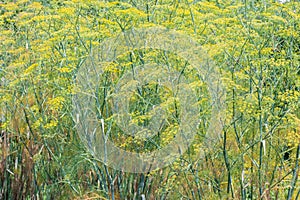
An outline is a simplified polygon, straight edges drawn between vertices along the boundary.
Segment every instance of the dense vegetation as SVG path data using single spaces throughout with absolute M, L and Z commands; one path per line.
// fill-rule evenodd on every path
M 0 148 L 0 199 L 92 199 L 139 199 L 143 196 L 148 199 L 298 199 L 300 195 L 299 173 L 300 125 L 300 2 L 294 1 L 283 3 L 269 0 L 259 1 L 223 1 L 137 0 L 112 2 L 95 0 L 79 1 L 42 0 L 38 1 L 21 0 L 0 2 Z M 190 36 L 196 40 L 207 53 L 217 66 L 226 90 L 226 117 L 223 121 L 223 128 L 220 139 L 210 148 L 204 149 L 204 157 L 197 157 L 197 153 L 202 144 L 202 135 L 208 130 L 210 113 L 206 83 L 198 82 L 192 71 L 186 71 L 185 75 L 199 94 L 199 105 L 207 109 L 201 110 L 201 123 L 196 140 L 189 150 L 170 166 L 147 173 L 136 174 L 119 171 L 105 166 L 85 148 L 77 132 L 72 114 L 72 97 L 76 92 L 74 78 L 79 68 L 84 65 L 87 57 L 107 38 L 113 37 L 132 28 L 142 28 L 153 27 L 158 25 Z M 111 89 L 124 72 L 148 60 L 161 64 L 168 63 L 177 70 L 188 64 L 171 52 L 153 51 L 149 50 L 136 50 L 136 54 L 125 54 L 118 58 L 118 62 L 107 63 L 100 82 L 105 89 Z M 153 146 L 146 144 L 142 145 L 140 140 L 129 136 L 122 136 L 122 130 L 118 129 L 112 116 L 108 113 L 107 118 L 113 129 L 111 137 L 121 147 L 131 151 L 144 151 L 153 150 Z M 168 102 L 170 94 L 166 91 L 154 93 L 155 84 L 149 84 L 146 88 L 141 88 L 143 96 L 154 104 L 165 102 L 171 114 L 177 109 Z M 147 121 L 147 116 L 140 114 L 149 111 L 138 97 L 133 95 L 131 111 L 134 119 L 139 123 Z M 165 127 L 160 137 L 155 138 L 156 143 L 164 145 L 172 140 L 176 129 L 176 120 L 170 119 L 169 127 Z

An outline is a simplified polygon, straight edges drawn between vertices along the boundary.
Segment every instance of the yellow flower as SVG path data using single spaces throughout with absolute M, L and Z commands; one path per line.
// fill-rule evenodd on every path
M 32 127 L 35 129 L 39 128 L 43 120 L 44 119 L 40 118 L 38 119 L 33 123 Z
M 1 123 L 0 124 L 0 128 L 4 129 L 8 128 L 9 124 L 10 124 L 9 121 L 5 121 Z M 0 152 L 0 154 L 1 154 L 1 153 Z
M 61 109 L 63 106 L 63 102 L 66 100 L 62 97 L 58 97 L 48 100 L 48 105 L 52 108 L 50 109 L 56 110 Z
M 24 71 L 24 75 L 27 75 L 31 73 L 38 65 L 37 63 L 31 65 Z
M 5 4 L 0 5 L 5 8 L 5 9 L 9 11 L 13 11 L 18 9 L 18 5 L 15 3 L 9 3 Z
M 55 120 L 56 121 L 52 120 L 44 126 L 46 129 L 49 129 L 57 126 L 58 122 Z
M 57 70 L 62 73 L 68 73 L 72 71 L 73 69 L 72 68 L 64 67 L 62 68 L 58 68 Z
M 58 11 L 58 13 L 66 15 L 73 15 L 75 12 L 75 8 L 60 8 Z
M 32 4 L 27 7 L 30 8 L 38 10 L 42 8 L 43 8 L 42 4 L 38 2 L 33 2 Z

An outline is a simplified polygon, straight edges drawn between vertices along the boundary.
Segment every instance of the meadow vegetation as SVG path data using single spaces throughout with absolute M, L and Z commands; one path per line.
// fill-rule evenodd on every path
M 48 1 L 48 0 L 0 1 L 0 164 L 0 199 L 140 199 L 143 195 L 147 199 L 300 199 L 299 169 L 300 147 L 300 1 L 281 3 L 271 0 L 228 1 L 224 0 L 203 1 L 158 0 L 104 1 L 92 0 Z M 200 107 L 199 116 L 202 120 L 198 130 L 196 140 L 187 152 L 168 167 L 143 174 L 133 174 L 115 170 L 104 165 L 85 148 L 76 130 L 72 114 L 72 96 L 77 93 L 74 81 L 78 69 L 83 66 L 88 56 L 105 40 L 132 28 L 144 28 L 162 26 L 193 37 L 207 53 L 217 66 L 226 90 L 226 114 L 220 139 L 210 148 L 204 149 L 204 157 L 198 158 L 197 153 L 202 145 L 202 139 L 209 126 L 210 110 L 206 85 L 195 77 L 192 70 L 185 70 L 186 78 L 192 80 L 190 84 L 197 93 Z M 116 62 L 106 64 L 100 84 L 102 94 L 112 89 L 124 72 L 131 69 L 145 61 L 149 61 L 171 66 L 179 71 L 189 64 L 170 52 L 148 50 L 137 50 L 134 55 L 128 52 L 118 58 Z M 103 110 L 106 115 L 106 122 L 112 125 L 111 137 L 120 147 L 132 151 L 150 151 L 156 147 L 137 138 L 125 136 L 116 125 L 113 117 L 110 113 L 109 103 L 102 102 Z M 162 88 L 158 91 L 154 82 L 140 89 L 142 97 L 153 104 L 166 103 L 165 107 L 171 115 L 178 109 L 172 103 L 171 92 Z M 136 124 L 146 123 L 149 118 L 146 114 L 149 110 L 138 96 L 132 95 L 130 113 Z M 169 119 L 170 123 L 155 140 L 156 144 L 165 145 L 173 139 L 177 127 L 176 120 Z M 100 95 L 100 99 L 106 98 Z

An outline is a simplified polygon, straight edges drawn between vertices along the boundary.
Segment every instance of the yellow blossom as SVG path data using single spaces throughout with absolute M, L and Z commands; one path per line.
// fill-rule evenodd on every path
M 63 104 L 65 100 L 63 97 L 59 96 L 60 97 L 56 97 L 52 99 L 48 100 L 48 105 L 49 105 L 51 109 L 56 110 L 61 109 L 63 106 Z

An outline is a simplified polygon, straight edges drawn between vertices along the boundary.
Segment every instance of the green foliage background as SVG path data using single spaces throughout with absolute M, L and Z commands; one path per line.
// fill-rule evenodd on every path
M 80 199 L 96 198 L 101 199 L 140 199 L 143 194 L 148 199 L 297 199 L 300 191 L 298 177 L 299 172 L 300 112 L 300 2 L 294 1 L 283 4 L 273 1 L 195 1 L 159 0 L 155 1 L 137 0 L 112 2 L 91 0 L 87 1 L 36 1 L 23 0 L 14 2 L 6 1 L 0 3 L 0 156 L 0 199 L 67 199 L 71 198 Z M 195 152 L 201 146 L 201 142 L 196 143 L 183 157 L 169 167 L 146 174 L 130 174 L 114 170 L 104 166 L 89 154 L 80 141 L 71 116 L 72 107 L 71 96 L 75 93 L 73 81 L 75 73 L 93 49 L 104 40 L 133 27 L 144 28 L 158 25 L 175 30 L 193 37 L 208 53 L 218 66 L 226 86 L 227 96 L 227 112 L 221 141 L 212 148 L 205 150 L 205 159 L 197 159 Z M 111 77 L 118 76 L 118 70 L 110 64 L 105 71 Z M 127 59 L 122 62 L 124 66 L 133 64 Z M 166 134 L 165 141 L 173 139 Z M 131 142 L 124 140 L 124 147 Z M 169 130 L 172 136 L 172 126 Z M 169 58 L 176 62 L 176 58 Z

